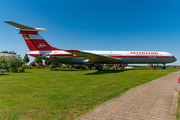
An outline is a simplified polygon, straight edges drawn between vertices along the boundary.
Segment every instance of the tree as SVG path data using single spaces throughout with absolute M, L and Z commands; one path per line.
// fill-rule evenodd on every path
M 17 55 L 17 53 L 13 51 L 7 52 L 9 51 L 3 51 L 0 53 L 4 53 Z
M 5 59 L 4 58 L 0 58 L 0 65 L 4 66 L 5 62 Z
M 41 58 L 37 58 L 36 56 L 35 61 L 35 63 L 42 64 L 42 59 Z
M 11 55 L 13 56 L 10 56 L 6 58 L 5 59 L 6 63 L 5 63 L 7 67 L 7 71 L 8 70 L 11 72 L 16 72 L 19 70 L 17 68 L 21 66 L 22 64 L 22 58 L 19 56 Z
M 5 58 L 0 58 L 0 66 L 3 66 L 3 69 L 4 67 L 7 71 L 7 67 L 6 60 Z
M 27 64 L 30 60 L 29 59 L 28 55 L 26 53 L 23 60 L 23 63 Z

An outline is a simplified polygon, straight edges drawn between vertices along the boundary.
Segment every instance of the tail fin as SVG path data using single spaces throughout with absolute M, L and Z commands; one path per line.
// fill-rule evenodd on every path
M 13 26 L 18 27 L 17 30 L 20 30 L 20 35 L 21 33 L 30 51 L 44 51 L 59 50 L 63 50 L 61 49 L 60 49 L 53 47 L 46 42 L 38 33 L 38 32 L 45 31 L 46 31 L 46 29 L 40 28 L 34 28 L 23 25 L 10 21 L 5 21 L 5 23 L 7 23 Z

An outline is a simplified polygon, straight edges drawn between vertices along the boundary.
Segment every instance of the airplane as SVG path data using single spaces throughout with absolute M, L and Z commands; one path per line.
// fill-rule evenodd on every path
M 43 28 L 34 28 L 10 21 L 3 21 L 6 23 L 16 27 L 20 31 L 19 34 L 23 34 L 22 35 L 30 51 L 28 55 L 46 60 L 57 63 L 68 64 L 84 64 L 88 65 L 90 69 L 95 69 L 102 70 L 102 68 L 101 64 L 163 64 L 165 69 L 165 64 L 175 62 L 177 59 L 171 54 L 167 52 L 144 51 L 95 51 L 75 50 L 66 50 L 53 47 L 46 42 L 39 34 L 39 32 L 42 32 L 47 30 Z

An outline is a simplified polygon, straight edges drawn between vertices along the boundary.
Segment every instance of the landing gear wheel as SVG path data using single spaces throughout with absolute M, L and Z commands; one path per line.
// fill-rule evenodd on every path
M 98 70 L 102 70 L 102 66 L 98 66 Z

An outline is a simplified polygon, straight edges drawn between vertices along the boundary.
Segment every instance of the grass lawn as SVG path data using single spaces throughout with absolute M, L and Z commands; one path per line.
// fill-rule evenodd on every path
M 171 73 L 178 70 L 131 70 L 119 71 L 115 70 L 109 71 L 83 70 L 66 70 L 54 69 L 52 72 L 48 69 L 26 69 L 26 73 L 4 73 L 4 75 L 0 75 L 0 119 L 14 119 L 12 120 L 21 119 L 76 119 L 103 103 L 113 98 L 118 96 L 126 91 L 131 89 L 137 86 L 148 82 L 155 79 Z
M 178 120 L 180 120 L 180 92 L 179 90 L 178 102 L 177 115 L 176 113 L 177 119 Z

